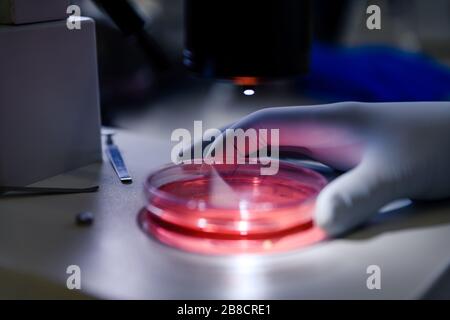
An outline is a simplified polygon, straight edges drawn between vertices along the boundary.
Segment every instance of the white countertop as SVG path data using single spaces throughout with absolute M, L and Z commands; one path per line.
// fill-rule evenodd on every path
M 121 185 L 107 160 L 102 164 L 96 164 L 40 182 L 39 186 L 81 187 L 100 184 L 99 192 L 91 194 L 40 196 L 8 196 L 0 198 L 0 297 L 22 297 L 34 298 L 65 297 L 187 299 L 207 298 L 244 299 L 315 299 L 346 299 L 419 298 L 436 278 L 444 271 L 450 260 L 450 204 L 417 205 L 384 213 L 368 227 L 346 238 L 325 242 L 304 250 L 274 255 L 256 255 L 213 257 L 185 253 L 158 243 L 142 232 L 137 224 L 137 213 L 144 206 L 143 183 L 147 174 L 170 160 L 170 148 L 169 137 L 164 140 L 120 132 L 114 139 L 121 149 L 134 180 L 132 185 Z M 66 290 L 66 267 L 74 264 L 80 266 L 82 290 L 78 292 Z M 369 265 L 381 266 L 381 290 L 368 290 L 366 286 L 366 270 Z M 95 221 L 92 226 L 80 227 L 75 224 L 75 215 L 83 210 L 95 213 Z

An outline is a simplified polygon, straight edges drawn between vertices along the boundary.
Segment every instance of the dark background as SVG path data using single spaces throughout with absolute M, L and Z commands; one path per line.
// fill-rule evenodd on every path
M 148 21 L 148 32 L 156 38 L 174 65 L 163 84 L 157 77 L 137 44 L 123 36 L 113 23 L 88 0 L 75 1 L 82 7 L 82 15 L 91 16 L 97 21 L 97 34 L 103 123 L 146 133 L 159 134 L 168 139 L 173 128 L 191 128 L 193 120 L 203 120 L 206 127 L 222 127 L 257 109 L 272 106 L 314 104 L 348 100 L 382 101 L 447 100 L 450 96 L 450 90 L 446 91 L 446 86 L 450 87 L 450 73 L 446 66 L 450 64 L 450 0 L 392 0 L 376 1 L 354 0 L 314 0 L 314 40 L 315 48 L 311 54 L 315 60 L 310 75 L 263 85 L 256 88 L 256 94 L 250 97 L 242 95 L 242 89 L 228 82 L 200 79 L 189 73 L 182 65 L 183 35 L 183 0 L 139 0 L 132 1 Z M 366 9 L 369 4 L 379 4 L 382 10 L 382 30 L 369 31 L 366 27 Z

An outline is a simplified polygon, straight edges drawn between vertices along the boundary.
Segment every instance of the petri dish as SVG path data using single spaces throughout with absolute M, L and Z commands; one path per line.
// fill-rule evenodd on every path
M 305 247 L 320 241 L 326 237 L 325 232 L 313 224 L 313 215 L 316 197 L 328 182 L 323 176 L 311 170 L 280 160 L 278 173 L 274 175 L 261 175 L 262 164 L 197 164 L 193 163 L 165 166 L 149 176 L 145 184 L 147 204 L 138 217 L 139 224 L 144 231 L 165 244 L 183 250 L 197 253 L 218 255 L 229 254 L 275 252 L 284 251 Z

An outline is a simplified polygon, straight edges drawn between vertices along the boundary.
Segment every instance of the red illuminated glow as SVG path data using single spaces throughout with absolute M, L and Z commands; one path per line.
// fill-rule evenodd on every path
M 315 198 L 326 183 L 325 179 L 315 172 L 280 161 L 280 170 L 276 176 L 259 176 L 260 165 L 221 165 L 187 164 L 167 167 L 150 176 L 146 185 L 149 203 L 139 216 L 139 222 L 143 229 L 165 244 L 188 251 L 206 254 L 228 254 L 274 252 L 304 247 L 325 239 L 325 233 L 314 225 L 312 217 Z

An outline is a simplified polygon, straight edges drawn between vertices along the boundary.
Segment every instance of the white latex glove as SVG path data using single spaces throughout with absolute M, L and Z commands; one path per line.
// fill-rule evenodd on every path
M 320 194 L 317 200 L 315 222 L 333 236 L 343 233 L 361 224 L 378 212 L 381 207 L 396 199 L 407 198 L 415 200 L 430 200 L 450 197 L 450 103 L 434 103 L 430 102 L 412 103 L 383 103 L 377 104 L 350 102 L 326 105 L 295 107 L 269 108 L 251 114 L 232 126 L 231 128 L 280 129 L 280 147 L 290 147 L 336 169 L 348 171 L 329 184 Z

